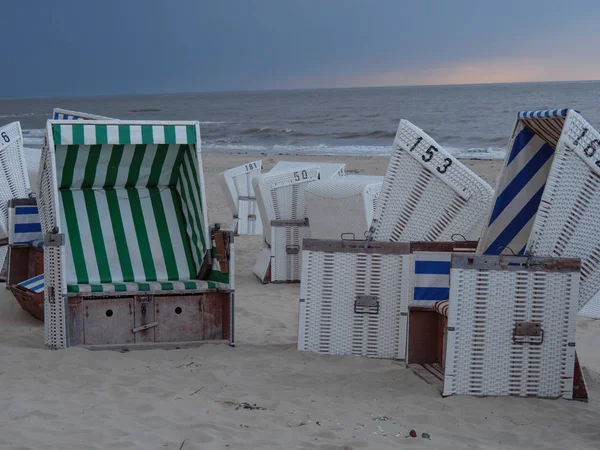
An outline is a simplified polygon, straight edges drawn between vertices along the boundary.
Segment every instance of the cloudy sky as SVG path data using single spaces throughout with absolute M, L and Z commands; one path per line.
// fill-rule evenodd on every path
M 296 88 L 309 88 L 600 79 L 600 0 L 238 0 L 59 0 L 2 0 L 0 4 L 2 51 L 0 58 L 0 97 L 38 97 Z

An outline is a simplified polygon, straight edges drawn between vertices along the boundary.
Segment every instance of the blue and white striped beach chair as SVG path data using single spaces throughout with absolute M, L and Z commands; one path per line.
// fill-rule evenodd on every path
M 493 206 L 479 244 L 478 253 L 491 255 L 506 254 L 575 258 L 581 258 L 581 280 L 579 308 L 589 311 L 585 306 L 600 289 L 600 235 L 597 231 L 597 225 L 600 221 L 600 154 L 600 135 L 577 111 L 569 109 L 542 111 L 527 111 L 519 113 L 509 144 L 509 148 L 497 185 Z M 597 312 L 600 318 L 600 307 Z

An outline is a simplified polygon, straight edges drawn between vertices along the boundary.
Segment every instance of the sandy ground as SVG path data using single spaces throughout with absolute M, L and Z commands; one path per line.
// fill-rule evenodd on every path
M 244 236 L 236 238 L 236 348 L 216 344 L 187 350 L 153 350 L 128 352 L 93 352 L 78 348 L 54 352 L 43 347 L 43 325 L 22 310 L 7 290 L 0 293 L 0 448 L 23 449 L 292 449 L 503 448 L 599 449 L 600 445 L 600 321 L 580 319 L 577 332 L 578 352 L 586 373 L 591 400 L 588 404 L 567 401 L 514 398 L 478 398 L 462 396 L 444 398 L 399 362 L 352 357 L 331 357 L 296 351 L 298 284 L 262 286 L 251 272 L 262 238 Z M 204 155 L 204 165 L 211 222 L 229 223 L 231 216 L 216 180 L 217 172 L 258 158 L 248 155 Z M 312 160 L 346 161 L 348 171 L 369 174 L 385 174 L 386 158 L 359 158 L 316 158 Z M 499 162 L 470 161 L 466 162 L 492 184 L 498 172 Z M 279 159 L 303 159 L 307 158 L 261 156 L 266 170 Z M 249 402 L 265 409 L 253 410 L 235 409 L 241 402 Z M 418 433 L 419 438 L 406 438 L 412 428 Z M 420 437 L 428 432 L 430 439 Z

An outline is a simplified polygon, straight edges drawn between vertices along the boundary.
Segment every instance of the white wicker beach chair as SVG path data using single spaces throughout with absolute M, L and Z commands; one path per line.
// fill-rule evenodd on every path
M 600 236 L 595 227 L 600 221 L 600 175 L 600 134 L 576 111 L 569 109 L 557 110 L 520 112 L 509 143 L 509 147 L 497 186 L 496 194 L 486 227 L 483 231 L 478 250 L 481 254 L 529 254 L 542 257 L 581 258 L 581 278 L 579 308 L 583 308 L 600 289 Z
M 31 191 L 23 146 L 23 140 L 20 123 L 15 121 L 0 128 L 0 271 L 4 266 L 8 249 L 7 245 L 8 235 L 8 203 L 10 199 L 26 197 L 30 195 Z
M 256 177 L 252 181 L 261 217 L 263 221 L 263 232 L 265 240 L 265 244 L 253 269 L 254 274 L 263 282 L 276 282 L 299 281 L 301 269 L 301 251 L 303 239 L 310 237 L 306 211 L 305 191 L 308 184 L 319 179 L 320 169 L 317 164 L 307 166 L 296 166 L 292 169 L 286 170 L 271 171 Z
M 478 237 L 493 195 L 493 190 L 488 184 L 446 151 L 422 130 L 405 120 L 401 120 L 394 142 L 394 146 L 379 198 L 371 230 L 371 238 L 377 241 L 450 241 L 454 235 L 463 235 L 468 241 Z
M 320 239 L 341 239 L 343 235 L 354 238 L 362 239 L 369 230 L 373 217 L 377 201 L 383 181 L 383 177 L 376 176 L 348 175 L 343 177 L 317 181 L 309 184 L 306 190 L 307 215 L 309 222 L 311 238 Z
M 229 229 L 239 235 L 263 235 L 262 223 L 256 202 L 252 179 L 261 174 L 262 166 L 262 161 L 258 160 L 225 171 L 219 174 L 219 180 L 224 193 L 226 197 L 234 219 Z
M 505 395 L 573 398 L 575 361 L 575 336 L 580 265 L 578 259 L 563 259 L 530 257 L 456 255 L 452 257 L 443 395 L 462 394 L 485 396 Z
M 199 122 L 93 121 L 82 123 L 63 121 L 48 121 L 42 159 L 41 186 L 38 204 L 44 237 L 45 325 L 46 344 L 57 349 L 72 345 L 103 346 L 189 345 L 208 340 L 223 340 L 233 343 L 233 311 L 234 261 L 232 234 L 209 229 L 200 152 Z
M 405 359 L 408 298 L 404 291 L 407 289 L 410 245 L 406 243 L 391 243 L 356 241 L 338 241 L 309 239 L 304 241 L 302 277 L 299 310 L 298 350 L 334 355 L 350 355 L 394 359 Z

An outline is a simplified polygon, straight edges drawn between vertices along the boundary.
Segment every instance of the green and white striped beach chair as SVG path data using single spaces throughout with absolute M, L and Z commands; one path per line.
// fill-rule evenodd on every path
M 75 124 L 69 120 L 50 120 L 47 125 L 47 145 L 43 148 L 38 205 L 44 238 L 46 344 L 56 349 L 79 344 L 97 346 L 167 343 L 195 343 L 206 340 L 225 340 L 233 343 L 233 241 L 231 233 L 209 230 L 200 151 L 199 122 L 88 121 Z

